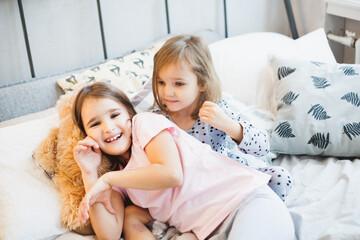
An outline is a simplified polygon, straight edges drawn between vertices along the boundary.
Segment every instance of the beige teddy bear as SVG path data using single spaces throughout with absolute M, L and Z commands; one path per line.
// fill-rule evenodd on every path
M 92 234 L 93 232 L 89 219 L 85 224 L 81 224 L 78 220 L 77 216 L 78 211 L 78 207 L 85 194 L 85 190 L 83 184 L 81 171 L 74 159 L 73 153 L 73 149 L 77 142 L 85 137 L 78 127 L 73 122 L 71 114 L 72 105 L 75 99 L 75 93 L 68 93 L 62 96 L 61 96 L 57 103 L 57 108 L 59 116 L 60 122 L 58 127 L 51 129 L 48 135 L 40 144 L 35 151 L 34 156 L 37 161 L 44 170 L 53 178 L 54 182 L 58 189 L 62 201 L 61 220 L 64 227 L 71 229 L 83 234 Z M 98 170 L 99 176 L 110 170 L 111 162 L 103 156 L 101 164 Z

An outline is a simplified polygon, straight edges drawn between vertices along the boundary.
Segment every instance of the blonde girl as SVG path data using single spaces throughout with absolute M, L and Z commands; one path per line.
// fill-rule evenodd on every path
M 203 144 L 183 131 L 173 123 L 161 115 L 148 112 L 136 114 L 128 98 L 118 89 L 106 83 L 96 83 L 83 88 L 77 95 L 73 109 L 74 121 L 87 137 L 74 148 L 75 159 L 81 170 L 86 190 L 86 194 L 79 207 L 79 220 L 84 223 L 89 217 L 98 239 L 119 239 L 124 228 L 124 236 L 126 240 L 137 239 L 155 239 L 145 225 L 149 221 L 156 220 L 168 223 L 182 232 L 192 232 L 200 239 L 292 239 L 294 235 L 293 223 L 285 206 L 267 185 L 270 176 L 248 167 L 212 150 L 207 144 Z M 119 169 L 106 173 L 100 177 L 96 174 L 102 154 L 106 154 Z M 125 211 L 124 203 L 129 199 L 138 207 L 128 206 Z M 131 216 L 137 216 L 132 218 L 126 218 L 128 210 Z
M 235 114 L 227 99 L 221 97 L 221 89 L 219 80 L 214 68 L 208 46 L 200 37 L 189 35 L 179 35 L 168 40 L 155 55 L 152 84 L 155 103 L 159 109 L 154 111 L 163 114 L 182 129 L 202 142 L 210 145 L 212 149 L 240 162 L 252 166 L 251 162 L 246 159 L 254 159 L 251 155 L 259 157 L 269 153 L 269 138 L 267 133 L 258 129 L 240 115 Z M 284 201 L 291 187 L 291 181 L 289 173 L 281 167 L 273 166 L 257 169 L 272 176 L 269 185 L 280 198 Z

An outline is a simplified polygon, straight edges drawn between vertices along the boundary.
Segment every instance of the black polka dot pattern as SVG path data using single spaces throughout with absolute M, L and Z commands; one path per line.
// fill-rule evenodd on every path
M 269 152 L 269 147 L 268 134 L 259 130 L 250 123 L 246 121 L 242 120 L 241 116 L 235 116 L 235 113 L 229 108 L 227 103 L 225 100 L 221 100 L 219 104 L 220 108 L 229 116 L 233 119 L 238 121 L 242 125 L 243 129 L 243 139 L 240 144 L 235 143 L 232 139 L 235 147 L 229 150 L 229 146 L 226 133 L 209 125 L 209 124 L 202 122 L 198 119 L 192 128 L 187 131 L 187 133 L 193 136 L 202 142 L 210 145 L 214 151 L 223 153 L 227 152 L 231 152 L 233 156 L 238 156 L 237 151 L 240 151 L 244 153 L 253 155 L 257 157 L 265 155 Z
M 279 166 L 272 166 L 270 167 L 260 168 L 256 169 L 271 176 L 271 180 L 270 178 L 268 185 L 272 189 L 284 202 L 289 192 L 292 187 L 292 180 L 289 172 L 285 169 Z

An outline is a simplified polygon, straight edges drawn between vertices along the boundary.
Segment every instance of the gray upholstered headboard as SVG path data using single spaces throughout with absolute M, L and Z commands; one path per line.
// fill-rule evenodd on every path
M 32 81 L 1 88 L 0 89 L 0 122 L 28 114 L 41 111 L 54 106 L 60 95 L 64 93 L 60 87 L 55 83 L 59 76 L 52 76 L 54 77 L 49 77 L 37 79 L 32 79 Z

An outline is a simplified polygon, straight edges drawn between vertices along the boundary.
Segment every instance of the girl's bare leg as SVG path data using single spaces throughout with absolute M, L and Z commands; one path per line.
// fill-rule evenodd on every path
M 133 240 L 131 239 L 138 240 L 140 239 L 145 240 L 155 240 L 155 238 L 151 231 L 145 226 L 145 224 L 153 220 L 147 209 L 144 209 L 137 206 L 131 205 L 126 207 L 125 211 L 124 224 L 124 236 L 126 240 Z

